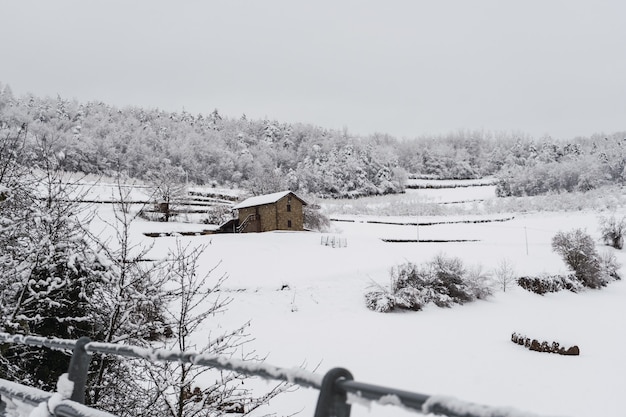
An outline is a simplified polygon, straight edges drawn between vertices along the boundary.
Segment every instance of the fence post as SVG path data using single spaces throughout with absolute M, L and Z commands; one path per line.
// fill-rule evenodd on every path
M 338 390 L 336 384 L 340 379 L 353 380 L 352 374 L 347 370 L 343 368 L 334 368 L 327 372 L 323 378 L 314 417 L 350 417 L 351 405 L 347 403 L 347 393 Z
M 90 357 L 85 348 L 86 345 L 91 342 L 91 339 L 87 337 L 81 337 L 76 342 L 70 362 L 68 372 L 68 379 L 74 383 L 73 391 L 70 400 L 83 404 L 85 401 L 85 395 L 87 376 L 90 361 Z

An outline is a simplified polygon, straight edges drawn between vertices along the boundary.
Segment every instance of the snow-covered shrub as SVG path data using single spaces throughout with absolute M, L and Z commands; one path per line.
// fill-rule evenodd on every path
M 606 251 L 600 255 L 599 262 L 600 260 L 600 273 L 603 280 L 607 283 L 617 280 L 621 280 L 621 277 L 619 273 L 619 270 L 621 267 L 614 253 L 610 251 Z
M 388 312 L 393 310 L 395 306 L 394 298 L 389 291 L 370 291 L 365 294 L 365 300 L 367 308 L 374 311 L 381 312 Z
M 617 249 L 622 249 L 624 244 L 624 236 L 626 233 L 626 216 L 619 219 L 614 214 L 610 216 L 600 216 L 599 219 L 601 236 L 604 243 Z
M 421 310 L 426 301 L 423 299 L 423 295 L 418 289 L 411 287 L 405 287 L 397 290 L 394 294 L 395 299 L 395 303 L 398 307 L 409 310 L 416 311 Z
M 517 279 L 518 285 L 524 289 L 541 295 L 551 292 L 557 292 L 563 290 L 568 290 L 574 292 L 580 291 L 583 287 L 582 283 L 576 278 L 575 274 L 563 275 L 553 275 L 544 274 L 536 276 L 524 276 Z
M 423 286 L 427 277 L 427 273 L 421 269 L 418 265 L 410 262 L 392 268 L 390 273 L 392 281 L 392 288 L 395 290 L 402 288 L 411 286 L 416 288 L 420 286 Z
M 232 219 L 233 219 L 233 215 L 232 210 L 229 206 L 225 205 L 217 205 L 209 208 L 205 214 L 204 214 L 202 222 L 206 224 L 217 225 L 221 225 Z
M 388 312 L 397 308 L 415 311 L 421 310 L 424 304 L 423 295 L 416 287 L 409 284 L 405 276 L 399 277 L 396 267 L 391 270 L 391 284 L 389 289 L 377 284 L 373 284 L 373 289 L 365 294 L 366 306 L 371 310 L 382 312 Z M 411 264 L 408 269 L 414 269 L 415 265 Z
M 428 264 L 431 270 L 431 274 L 428 281 L 428 286 L 434 289 L 436 293 L 443 295 L 445 297 L 437 297 L 432 300 L 438 307 L 448 307 L 455 303 L 461 304 L 468 301 L 473 301 L 474 297 L 464 279 L 466 276 L 466 271 L 461 260 L 455 257 L 447 257 L 443 255 L 438 255 Z
M 559 254 L 565 262 L 574 272 L 577 278 L 584 286 L 592 288 L 598 288 L 606 285 L 601 273 L 601 268 L 598 254 L 596 250 L 594 241 L 588 234 L 581 229 L 575 229 L 569 232 L 560 232 L 555 235 L 552 240 L 552 249 Z
M 320 205 L 315 204 L 311 204 L 304 206 L 303 210 L 304 220 L 304 228 L 308 230 L 320 231 L 321 232 L 326 232 L 330 230 L 330 219 L 326 215 L 322 213 Z
M 467 275 L 465 281 L 471 292 L 476 299 L 485 299 L 493 294 L 493 281 L 490 275 L 483 270 L 481 265 L 476 265 L 467 269 Z
M 389 289 L 376 285 L 374 289 L 365 294 L 366 304 L 369 309 L 381 312 L 387 312 L 396 309 L 401 309 L 417 311 L 422 309 L 425 304 L 432 303 L 440 307 L 446 307 L 484 298 L 492 294 L 491 282 L 488 275 L 484 273 L 480 267 L 466 269 L 459 258 L 449 257 L 439 255 L 422 266 L 409 262 L 394 267 L 391 271 L 391 284 Z

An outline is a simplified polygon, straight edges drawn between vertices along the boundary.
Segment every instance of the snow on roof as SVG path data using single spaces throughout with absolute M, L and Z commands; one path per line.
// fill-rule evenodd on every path
M 290 194 L 297 198 L 305 204 L 307 203 L 297 196 L 291 191 L 283 191 L 270 194 L 262 195 L 249 198 L 238 204 L 233 207 L 233 209 L 238 209 L 256 206 L 275 203 L 284 197 Z

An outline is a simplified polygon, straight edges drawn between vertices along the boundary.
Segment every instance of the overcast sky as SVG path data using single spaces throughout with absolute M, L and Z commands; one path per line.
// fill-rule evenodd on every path
M 10 85 L 15 95 L 27 93 L 85 101 L 98 100 L 121 107 L 130 105 L 207 114 L 217 107 L 221 114 L 232 117 L 267 118 L 284 122 L 304 122 L 360 134 L 384 132 L 400 138 L 468 129 L 524 132 L 538 137 L 548 134 L 557 139 L 626 129 L 626 1 L 578 0 L 434 0 L 430 1 L 412 0 L 326 0 L 174 1 L 150 0 L 100 1 L 0 0 L 0 82 Z

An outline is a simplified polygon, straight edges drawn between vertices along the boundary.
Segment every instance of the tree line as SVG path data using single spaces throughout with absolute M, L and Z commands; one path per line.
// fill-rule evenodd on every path
M 117 108 L 102 102 L 81 103 L 63 98 L 41 98 L 30 94 L 15 98 L 9 86 L 0 84 L 0 127 L 4 129 L 27 127 L 30 134 L 24 141 L 27 149 L 34 149 L 37 138 L 46 137 L 62 168 L 66 171 L 112 175 L 148 180 L 161 171 L 183 183 L 229 186 L 246 189 L 255 194 L 287 189 L 321 197 L 344 198 L 403 192 L 409 174 L 448 179 L 470 179 L 492 176 L 499 177 L 498 195 L 533 195 L 551 192 L 593 189 L 606 184 L 623 183 L 626 158 L 623 147 L 626 132 L 579 137 L 566 141 L 545 137 L 538 139 L 522 134 L 460 130 L 449 134 L 402 139 L 379 133 L 366 136 L 351 135 L 346 129 L 339 131 L 301 123 L 283 123 L 273 120 L 250 120 L 244 114 L 239 118 L 224 117 L 216 110 L 208 114 L 192 114 L 186 111 L 172 112 L 137 107 Z

